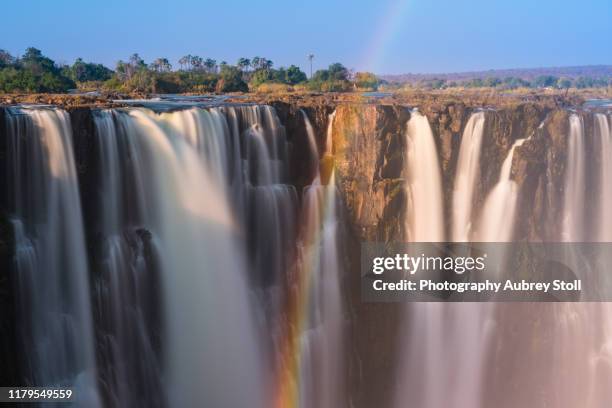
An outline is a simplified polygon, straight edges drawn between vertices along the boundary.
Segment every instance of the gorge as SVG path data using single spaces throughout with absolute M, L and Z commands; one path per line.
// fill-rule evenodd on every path
M 607 386 L 612 380 L 612 310 L 608 303 L 364 303 L 360 294 L 360 243 L 368 241 L 607 242 L 612 235 L 609 208 L 612 204 L 612 112 L 601 106 L 570 105 L 544 99 L 487 104 L 452 99 L 410 103 L 373 99 L 346 101 L 313 98 L 309 100 L 242 101 L 177 99 L 122 102 L 86 106 L 0 105 L 0 384 L 75 386 L 78 406 L 145 407 L 183 406 L 308 408 L 369 407 L 469 408 L 488 407 L 603 407 L 612 402 Z

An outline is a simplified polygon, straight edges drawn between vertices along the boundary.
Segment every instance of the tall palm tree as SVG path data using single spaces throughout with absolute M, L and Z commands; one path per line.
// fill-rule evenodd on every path
M 186 56 L 184 56 L 179 59 L 179 63 L 181 66 L 181 70 L 183 70 L 183 67 L 188 65 L 190 58 L 190 56 L 188 55 Z
M 209 58 L 208 58 L 204 61 L 204 65 L 209 73 L 213 73 L 216 71 L 216 67 L 217 65 L 216 60 Z
M 315 55 L 311 53 L 312 54 L 308 54 L 307 57 L 309 61 L 310 65 L 310 77 L 312 80 L 312 74 L 313 76 L 312 69 L 312 62 L 315 56 Z
M 202 57 L 196 56 L 191 56 L 190 61 L 190 65 L 191 63 L 192 70 L 198 71 L 202 69 L 203 67 L 203 63 L 204 61 Z
M 240 69 L 244 71 L 248 71 L 248 69 L 251 64 L 251 60 L 247 58 L 239 58 L 237 65 Z
M 252 58 L 251 63 L 253 70 L 256 70 L 260 68 L 261 66 L 262 57 L 256 56 Z

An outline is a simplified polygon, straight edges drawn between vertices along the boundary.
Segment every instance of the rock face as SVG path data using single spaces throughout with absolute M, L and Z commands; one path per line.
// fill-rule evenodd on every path
M 403 241 L 406 204 L 405 182 L 406 150 L 405 130 L 412 111 L 407 106 L 366 104 L 342 104 L 337 107 L 332 132 L 337 184 L 343 200 L 350 233 L 347 246 L 350 258 L 345 260 L 347 275 L 346 279 L 353 316 L 351 327 L 352 347 L 357 358 L 353 363 L 352 392 L 356 406 L 388 406 L 396 382 L 397 350 L 401 350 L 398 340 L 398 328 L 406 317 L 401 304 L 369 304 L 361 302 L 359 279 L 361 241 Z M 519 193 L 514 240 L 546 241 L 558 236 L 558 222 L 562 209 L 567 160 L 568 110 L 529 102 L 524 104 L 486 111 L 480 158 L 480 176 L 475 187 L 474 213 L 481 209 L 489 193 L 499 180 L 502 164 L 516 140 L 527 139 L 514 152 L 510 178 L 516 182 Z M 463 130 L 469 117 L 477 109 L 458 103 L 439 106 L 422 106 L 419 110 L 427 116 L 435 139 L 442 174 L 446 235 L 449 240 L 453 186 Z M 592 113 L 579 112 L 585 125 L 585 135 L 592 135 Z M 586 137 L 585 148 L 588 157 L 594 157 L 594 145 Z M 595 174 L 595 163 L 586 165 L 593 167 L 588 173 Z M 594 191 L 594 185 L 586 185 L 587 191 Z

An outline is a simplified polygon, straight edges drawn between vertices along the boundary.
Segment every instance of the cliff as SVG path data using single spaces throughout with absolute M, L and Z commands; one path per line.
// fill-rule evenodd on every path
M 360 286 L 360 246 L 363 241 L 396 241 L 405 239 L 407 199 L 405 184 L 407 159 L 405 129 L 415 107 L 428 118 L 437 150 L 441 171 L 446 237 L 450 229 L 452 195 L 458 158 L 464 130 L 470 114 L 484 110 L 485 122 L 479 166 L 480 176 L 474 188 L 474 211 L 481 209 L 488 194 L 499 179 L 502 164 L 515 140 L 527 138 L 524 144 L 516 149 L 510 174 L 520 191 L 515 239 L 537 241 L 552 239 L 557 233 L 557 222 L 562 206 L 566 173 L 569 112 L 567 108 L 577 101 L 553 96 L 530 96 L 503 99 L 496 95 L 470 95 L 463 99 L 455 95 L 421 94 L 372 98 L 330 94 L 322 95 L 277 97 L 271 96 L 253 96 L 234 100 L 240 103 L 265 103 L 274 107 L 290 144 L 290 182 L 299 192 L 308 184 L 317 170 L 309 159 L 308 138 L 302 114 L 306 114 L 313 126 L 319 153 L 324 152 L 331 113 L 336 112 L 331 126 L 332 154 L 341 201 L 346 250 L 344 285 L 347 295 L 345 300 L 350 310 L 350 344 L 349 385 L 356 406 L 386 406 L 384 398 L 391 398 L 394 385 L 398 330 L 403 308 L 402 304 L 368 304 L 361 301 Z M 73 145 L 86 226 L 96 224 L 94 209 L 99 206 L 92 181 L 99 178 L 92 110 L 102 107 L 123 105 L 104 98 L 57 98 L 50 96 L 37 102 L 60 104 L 69 111 L 73 133 Z M 0 367 L 15 367 L 16 343 L 10 333 L 15 333 L 12 261 L 14 245 L 4 194 L 0 199 Z M 8 152 L 4 111 L 0 107 L 0 169 L 5 169 Z M 593 112 L 574 106 L 585 124 L 585 134 L 593 134 Z M 15 370 L 1 370 L 0 384 L 18 383 L 19 375 Z M 585 147 L 587 154 L 592 154 L 598 147 L 586 137 Z M 87 243 L 96 241 L 95 228 L 88 228 Z M 0 191 L 7 191 L 6 171 L 2 171 Z M 590 160 L 587 171 L 593 173 L 598 163 Z M 585 188 L 593 188 L 597 180 L 593 178 Z M 592 204 L 587 204 L 589 210 L 595 210 Z

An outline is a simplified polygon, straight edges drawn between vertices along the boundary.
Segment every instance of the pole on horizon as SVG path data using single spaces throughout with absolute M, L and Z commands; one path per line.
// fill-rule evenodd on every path
M 310 79 L 312 79 L 312 62 L 315 56 L 313 55 L 315 54 L 308 54 L 307 57 L 310 63 Z

